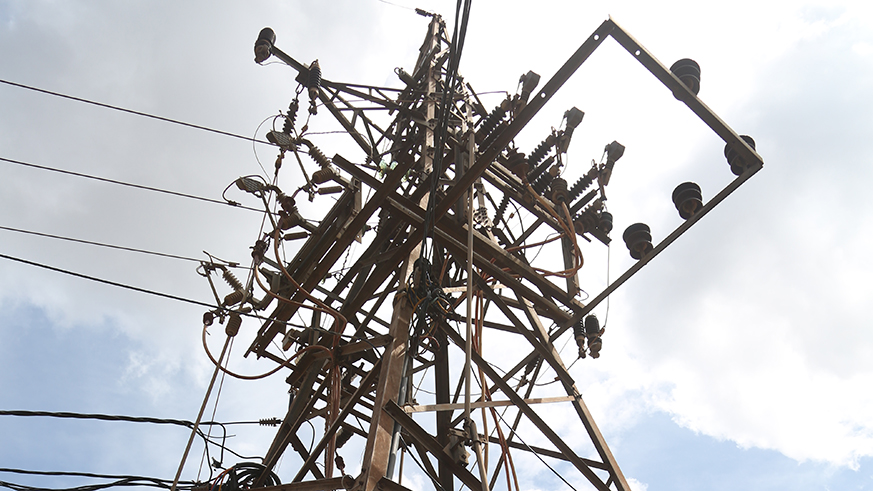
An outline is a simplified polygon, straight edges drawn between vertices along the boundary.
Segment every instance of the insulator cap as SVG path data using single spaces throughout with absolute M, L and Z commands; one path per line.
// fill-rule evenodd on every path
M 268 27 L 264 27 L 260 32 L 254 46 L 255 62 L 260 64 L 271 56 L 271 51 L 276 39 L 276 35 L 272 29 Z
M 584 327 L 586 335 L 590 336 L 595 335 L 599 335 L 600 331 L 600 327 L 599 322 L 596 316 L 592 314 L 585 317 L 584 322 Z
M 606 234 L 609 234 L 613 228 L 613 218 L 612 214 L 606 211 L 600 213 L 598 225 L 599 229 Z
M 229 294 L 224 298 L 223 305 L 225 306 L 234 305 L 241 302 L 245 299 L 246 293 L 244 290 L 240 289 L 233 292 Z
M 748 166 L 748 165 L 732 147 L 727 143 L 724 149 L 724 154 L 733 174 L 738 176 L 742 174 Z M 747 135 L 740 135 L 740 138 L 744 140 L 752 149 L 756 148 L 754 139 Z
M 567 181 L 564 179 L 559 177 L 552 180 L 550 185 L 551 189 L 551 198 L 553 202 L 558 203 L 565 203 L 569 201 L 567 186 Z
M 700 187 L 696 183 L 690 182 L 685 182 L 676 187 L 672 194 L 672 200 L 678 211 L 681 218 L 687 220 L 703 207 L 702 196 Z
M 336 175 L 335 171 L 329 164 L 318 170 L 313 173 L 311 178 L 313 182 L 317 184 L 321 184 L 333 179 Z
M 653 250 L 652 239 L 650 229 L 645 223 L 635 223 L 628 227 L 623 234 L 623 238 L 630 252 L 631 257 L 638 260 Z
M 225 331 L 228 336 L 232 337 L 238 334 L 241 323 L 242 322 L 240 314 L 236 312 L 232 312 L 229 316 Z
M 673 74 L 694 94 L 697 95 L 700 89 L 700 80 L 701 72 L 698 63 L 688 58 L 679 60 L 672 65 L 670 69 Z
M 243 290 L 243 285 L 239 280 L 232 272 L 225 268 L 222 273 L 223 278 L 227 284 L 236 290 Z

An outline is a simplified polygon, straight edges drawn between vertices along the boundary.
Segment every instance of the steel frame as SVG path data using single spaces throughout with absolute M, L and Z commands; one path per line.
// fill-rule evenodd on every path
M 395 452 L 415 451 L 436 487 L 449 491 L 460 485 L 475 489 L 495 489 L 510 449 L 538 454 L 571 464 L 594 489 L 628 491 L 628 484 L 553 342 L 764 166 L 760 156 L 659 61 L 611 18 L 602 23 L 551 78 L 491 133 L 482 126 L 488 114 L 469 84 L 457 84 L 458 97 L 446 108 L 439 107 L 450 46 L 441 17 L 433 15 L 415 67 L 401 89 L 338 83 L 324 79 L 312 90 L 318 101 L 342 126 L 362 152 L 357 164 L 337 153 L 329 162 L 339 170 L 332 179 L 345 190 L 290 262 L 278 257 L 257 266 L 282 281 L 275 288 L 284 298 L 266 318 L 247 351 L 289 366 L 288 382 L 296 395 L 263 461 L 270 470 L 291 444 L 303 462 L 292 483 L 266 489 L 273 491 L 328 489 L 406 489 L 391 476 Z M 555 195 L 532 196 L 527 174 L 512 167 L 515 137 L 588 58 L 608 37 L 612 37 L 746 161 L 748 169 L 587 304 L 576 299 L 571 280 L 564 284 L 545 274 L 514 248 L 523 244 L 543 225 L 562 233 L 561 220 L 570 220 Z M 419 253 L 433 179 L 439 179 L 433 209 L 434 269 L 443 289 L 460 290 L 470 282 L 481 307 L 475 321 L 485 329 L 510 335 L 529 345 L 531 350 L 502 375 L 475 349 L 469 353 L 475 372 L 484 376 L 477 401 L 464 400 L 456 356 L 465 351 L 468 339 L 455 324 L 463 320 L 461 299 L 434 322 L 427 349 L 410 322 L 416 313 L 407 285 Z M 289 333 L 289 319 L 316 296 L 326 312 L 337 312 L 355 329 L 329 332 L 319 312 L 297 342 L 300 347 L 322 346 L 291 361 L 268 349 L 277 337 Z M 351 413 L 369 426 L 356 434 L 367 434 L 361 472 L 356 476 L 333 477 L 337 433 Z M 530 405 L 545 398 L 572 406 L 590 441 L 586 445 L 570 444 Z M 486 190 L 536 217 L 536 222 L 507 243 L 500 224 L 483 204 Z M 484 411 L 477 424 L 487 425 L 486 408 L 508 407 L 514 410 L 513 424 L 495 421 L 507 434 L 478 433 L 474 421 L 457 415 L 465 406 Z M 350 267 L 336 278 L 330 273 L 373 216 L 380 216 L 374 237 Z M 312 417 L 325 419 L 325 427 L 315 448 L 307 450 L 296 436 L 301 424 Z M 536 376 L 553 371 L 564 395 L 532 397 Z M 443 149 L 434 149 L 435 117 L 447 109 L 454 119 Z M 409 394 L 414 374 L 428 375 L 432 404 L 419 404 Z M 299 72 L 298 81 L 308 88 L 311 67 L 300 63 L 271 44 L 269 52 Z M 526 445 L 516 439 L 519 431 L 531 431 L 530 424 L 540 433 L 527 439 L 546 439 L 553 448 Z M 598 229 L 573 227 L 580 237 L 608 242 L 608 234 Z M 227 311 L 245 312 L 258 292 L 252 291 L 241 304 L 218 306 Z M 579 199 L 573 213 L 596 204 L 597 188 Z M 464 466 L 464 444 L 476 449 L 477 470 Z M 436 152 L 444 152 L 445 171 L 437 177 L 430 171 Z M 490 449 L 502 449 L 496 466 L 485 468 L 482 455 Z M 371 170 L 388 156 L 397 165 L 381 177 Z M 468 204 L 489 218 L 470 227 L 466 209 Z M 305 135 L 297 134 L 288 150 L 301 150 Z M 281 262 L 298 286 L 291 286 L 278 270 Z M 476 273 L 470 279 L 465 270 L 470 252 Z M 359 198 L 364 185 L 373 191 L 366 203 Z M 566 235 L 559 245 L 564 253 L 573 243 Z M 550 332 L 544 325 L 544 319 L 556 324 Z M 323 457 L 325 473 L 315 464 Z M 392 309 L 383 303 L 393 294 Z M 497 307 L 497 321 L 487 309 Z M 521 382 L 512 384 L 521 371 Z

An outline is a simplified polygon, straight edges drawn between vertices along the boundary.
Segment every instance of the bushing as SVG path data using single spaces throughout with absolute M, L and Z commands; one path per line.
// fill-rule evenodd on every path
M 687 220 L 703 207 L 702 196 L 700 187 L 696 183 L 690 182 L 685 182 L 676 187 L 672 194 L 672 200 L 678 211 L 681 218 Z
M 741 175 L 744 172 L 748 165 L 741 157 L 738 152 L 733 149 L 730 144 L 725 144 L 724 154 L 733 174 L 737 176 Z M 747 135 L 740 135 L 740 138 L 744 140 L 752 149 L 756 148 L 754 139 Z
M 630 252 L 631 257 L 638 260 L 653 250 L 652 238 L 649 227 L 643 223 L 635 223 L 628 227 L 623 234 L 623 238 Z
M 688 58 L 679 60 L 672 65 L 670 69 L 673 74 L 694 94 L 697 95 L 700 89 L 700 82 L 701 72 L 698 63 Z

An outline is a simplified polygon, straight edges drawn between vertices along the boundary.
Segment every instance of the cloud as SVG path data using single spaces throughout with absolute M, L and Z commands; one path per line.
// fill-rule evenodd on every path
M 637 397 L 640 386 L 620 376 L 609 379 L 634 399 L 641 397 L 654 409 L 669 412 L 679 424 L 703 434 L 737 442 L 742 447 L 772 448 L 798 461 L 815 460 L 857 468 L 859 459 L 873 453 L 873 429 L 869 419 L 873 398 L 865 389 L 873 378 L 873 337 L 867 312 L 871 297 L 866 278 L 872 271 L 865 244 L 871 239 L 870 216 L 873 209 L 865 197 L 871 174 L 867 163 L 873 156 L 867 147 L 857 145 L 870 131 L 869 65 L 848 64 L 834 54 L 847 53 L 867 33 L 840 15 L 840 23 L 804 36 L 760 73 L 761 89 L 724 117 L 755 136 L 766 167 L 625 286 L 625 298 L 613 302 L 613 329 L 630 329 L 626 347 L 637 363 L 625 366 L 628 372 L 645 367 L 640 379 L 651 381 Z

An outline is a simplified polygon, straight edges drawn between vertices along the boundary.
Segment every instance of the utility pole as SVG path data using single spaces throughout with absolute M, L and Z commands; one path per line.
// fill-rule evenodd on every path
M 668 69 L 612 19 L 604 21 L 539 89 L 539 75 L 529 71 L 520 81 L 521 90 L 489 111 L 456 69 L 459 40 L 448 36 L 441 16 L 419 11 L 430 20 L 415 66 L 397 70 L 399 89 L 330 81 L 328 59 L 304 65 L 279 49 L 272 29 L 262 29 L 254 48 L 258 64 L 273 56 L 297 71 L 298 94 L 284 116 L 284 126 L 266 134 L 277 149 L 276 177 L 299 164 L 306 182 L 295 190 L 251 178 L 239 178 L 237 188 L 258 197 L 270 212 L 268 230 L 252 246 L 253 282 L 232 284 L 233 291 L 208 313 L 209 318 L 255 314 L 261 320 L 246 354 L 268 359 L 284 374 L 293 398 L 251 486 L 275 491 L 351 489 L 362 491 L 403 490 L 403 456 L 408 453 L 435 489 L 450 491 L 462 485 L 475 490 L 519 488 L 513 456 L 524 452 L 566 463 L 594 489 L 628 491 L 626 480 L 556 346 L 562 336 L 573 336 L 581 358 L 599 358 L 604 335 L 592 309 L 764 166 L 751 138 L 738 135 L 698 98 L 700 68 L 692 60 L 681 60 Z M 584 171 L 572 185 L 557 171 L 583 113 L 575 107 L 566 112 L 564 125 L 527 153 L 513 139 L 602 43 L 616 41 L 725 142 L 725 156 L 735 177 L 706 203 L 696 183 L 681 183 L 672 196 L 683 223 L 656 244 L 647 224 L 631 224 L 622 237 L 636 263 L 591 300 L 579 300 L 580 241 L 611 243 L 612 216 L 605 208 L 605 188 L 625 147 L 616 141 L 605 146 L 605 159 Z M 296 118 L 305 103 L 308 97 L 310 118 L 331 118 L 347 133 L 356 150 L 328 158 Z M 538 404 L 560 404 L 585 429 L 586 441 L 566 441 L 537 410 Z M 338 195 L 321 217 L 303 217 L 295 199 L 319 200 L 325 193 Z M 291 481 L 277 486 L 273 469 L 281 457 L 300 462 Z M 352 476 L 341 454 L 350 440 L 363 449 L 359 472 Z M 296 435 L 304 421 L 323 421 L 310 447 Z M 336 270 L 354 240 L 362 240 L 364 251 L 354 254 L 347 267 Z M 535 383 L 544 376 L 560 382 L 545 388 Z M 310 324 L 301 326 L 296 319 L 311 309 Z M 217 271 L 221 265 L 206 263 L 206 271 Z M 548 440 L 545 448 L 525 443 Z M 493 337 L 502 343 L 482 349 Z M 541 247 L 544 255 L 528 254 Z

